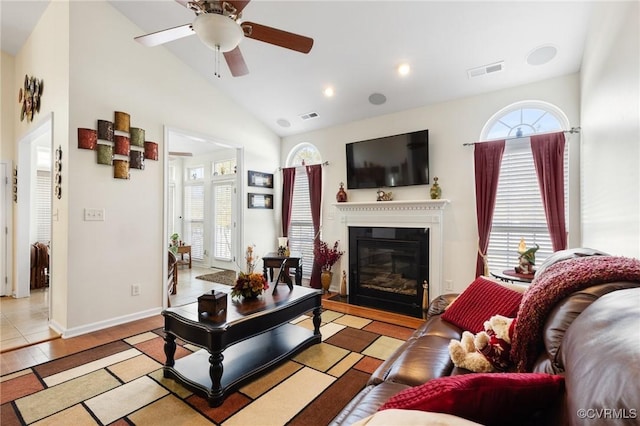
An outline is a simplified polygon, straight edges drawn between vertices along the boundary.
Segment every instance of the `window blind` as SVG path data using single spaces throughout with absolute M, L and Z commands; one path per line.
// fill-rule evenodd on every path
M 520 140 L 511 140 L 506 144 L 501 166 L 498 187 L 487 258 L 491 270 L 498 272 L 505 270 L 510 270 L 517 266 L 519 255 L 517 251 L 520 240 L 524 238 L 528 248 L 535 247 L 536 243 L 541 247 L 536 253 L 536 266 L 553 253 L 552 245 L 548 229 L 529 141 L 529 138 Z M 566 145 L 564 158 L 565 202 L 565 212 L 567 212 L 568 194 L 568 145 Z
M 36 192 L 35 196 L 36 220 L 36 241 L 42 243 L 49 244 L 51 237 L 51 171 L 38 170 L 36 176 Z
M 308 178 L 304 167 L 296 168 L 296 173 L 293 193 L 291 219 L 289 230 L 289 247 L 292 252 L 302 253 L 302 259 L 303 277 L 309 278 L 312 270 L 314 256 L 313 251 L 314 232 L 311 212 L 309 188 Z
M 191 255 L 194 260 L 202 260 L 204 256 L 204 184 L 200 183 L 199 184 L 185 185 L 184 190 L 184 197 L 185 239 L 186 243 L 191 245 Z
M 220 183 L 214 185 L 213 192 L 214 190 L 214 257 L 221 260 L 232 261 L 231 246 L 231 239 L 233 223 L 232 222 L 232 197 L 233 185 L 230 183 Z

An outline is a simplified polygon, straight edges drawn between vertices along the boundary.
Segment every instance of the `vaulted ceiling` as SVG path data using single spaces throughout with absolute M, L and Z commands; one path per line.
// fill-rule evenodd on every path
M 304 54 L 247 38 L 241 40 L 240 47 L 250 74 L 233 78 L 221 57 L 221 78 L 214 76 L 215 56 L 194 34 L 152 49 L 167 49 L 248 110 L 280 136 L 286 136 L 431 104 L 525 84 L 579 71 L 593 3 L 587 1 L 287 1 L 252 0 L 244 9 L 242 19 L 310 37 L 315 41 L 310 53 Z M 113 6 L 140 28 L 140 35 L 193 22 L 195 13 L 183 6 L 184 0 L 141 1 L 111 0 Z M 2 50 L 15 55 L 47 5 L 47 1 L 2 0 Z M 409 75 L 400 76 L 396 68 L 403 63 L 409 64 Z M 329 98 L 322 93 L 329 86 L 335 94 Z M 309 113 L 317 117 L 303 119 Z

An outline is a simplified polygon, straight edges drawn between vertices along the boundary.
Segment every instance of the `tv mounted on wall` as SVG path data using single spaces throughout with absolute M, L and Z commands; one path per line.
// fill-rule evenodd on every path
M 350 143 L 346 145 L 347 175 L 347 188 L 354 189 L 392 187 L 428 184 L 429 178 L 428 129 L 414 132 Z

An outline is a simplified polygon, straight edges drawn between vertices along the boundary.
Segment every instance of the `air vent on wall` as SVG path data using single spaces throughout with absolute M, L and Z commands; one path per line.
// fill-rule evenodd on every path
M 472 78 L 501 71 L 505 70 L 504 69 L 504 61 L 499 62 L 474 68 L 468 70 L 468 78 Z
M 310 113 L 303 114 L 299 117 L 303 120 L 307 120 L 311 119 L 316 118 L 319 116 L 318 113 L 314 112 L 310 112 Z

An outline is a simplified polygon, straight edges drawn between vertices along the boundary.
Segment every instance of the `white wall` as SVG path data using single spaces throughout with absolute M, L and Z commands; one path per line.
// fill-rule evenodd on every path
M 452 201 L 445 209 L 443 279 L 452 281 L 455 290 L 461 291 L 474 279 L 477 239 L 473 161 L 473 147 L 462 147 L 463 143 L 476 141 L 485 123 L 495 112 L 512 103 L 523 100 L 541 100 L 554 104 L 566 113 L 571 124 L 576 126 L 580 124 L 578 76 L 574 74 L 512 89 L 500 91 L 378 117 L 328 129 L 288 137 L 283 140 L 282 153 L 282 163 L 293 146 L 303 142 L 313 143 L 320 151 L 324 160 L 328 160 L 331 164 L 324 168 L 325 183 L 323 195 L 323 240 L 332 241 L 340 238 L 341 226 L 333 203 L 341 181 L 346 182 L 345 143 L 416 130 L 429 129 L 430 169 L 430 179 L 437 175 L 442 191 L 442 197 Z M 578 202 L 579 191 L 577 167 L 573 167 L 571 174 L 570 201 L 572 212 L 570 219 L 570 246 L 579 245 Z M 393 188 L 394 200 L 429 199 L 429 184 L 413 187 Z M 349 201 L 375 200 L 376 190 L 348 190 Z M 578 134 L 568 138 L 572 155 L 578 153 Z M 340 243 L 346 249 L 347 241 Z
M 59 213 L 53 225 L 52 270 L 52 322 L 68 336 L 158 313 L 163 305 L 163 262 L 166 257 L 164 226 L 164 126 L 183 129 L 243 146 L 246 169 L 277 169 L 280 156 L 280 138 L 261 123 L 178 60 L 163 47 L 145 48 L 132 40 L 142 32 L 105 1 L 88 2 L 51 2 L 28 41 L 16 57 L 13 74 L 6 73 L 3 60 L 2 85 L 19 88 L 26 73 L 44 79 L 41 115 L 54 112 L 54 147 L 61 145 L 63 152 L 63 200 L 54 199 L 53 211 Z M 97 119 L 112 120 L 116 110 L 131 114 L 131 125 L 145 129 L 146 139 L 159 143 L 160 161 L 146 161 L 145 170 L 131 170 L 131 180 L 114 179 L 112 167 L 96 164 L 96 152 L 77 149 L 77 127 L 97 128 Z M 257 217 L 248 211 L 242 246 L 254 242 L 268 251 L 275 248 L 276 234 L 273 214 Z M 2 135 L 18 139 L 30 130 L 31 124 L 19 121 L 18 103 L 12 109 L 14 137 L 3 128 Z M 105 209 L 105 222 L 84 222 L 84 208 Z M 130 295 L 131 284 L 140 285 L 141 295 L 136 297 Z M 13 145 L 6 150 L 3 143 L 2 154 L 18 151 Z M 3 118 L 7 96 L 3 93 Z
M 586 46 L 581 75 L 581 106 L 583 134 L 582 143 L 582 232 L 584 245 L 603 250 L 612 254 L 640 257 L 640 143 L 640 38 L 639 29 L 640 15 L 638 1 L 602 4 L 594 13 L 595 18 Z

